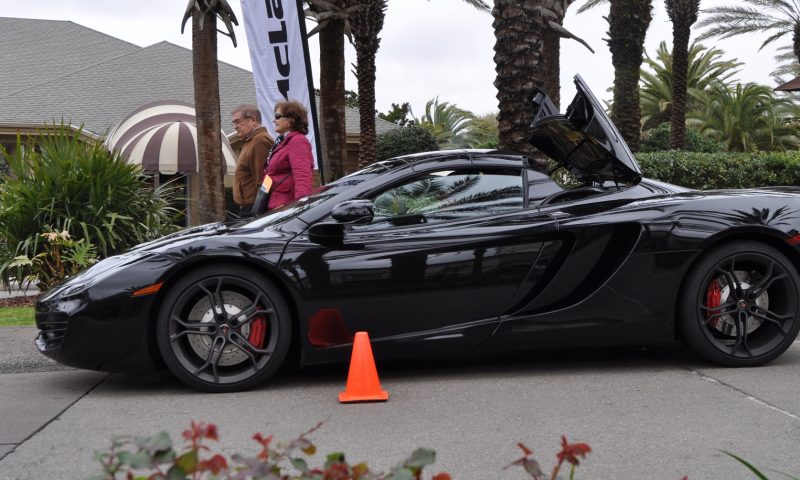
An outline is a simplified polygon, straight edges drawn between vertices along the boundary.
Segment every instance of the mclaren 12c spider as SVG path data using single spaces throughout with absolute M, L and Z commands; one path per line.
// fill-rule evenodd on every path
M 201 391 L 222 392 L 253 388 L 271 377 L 293 351 L 302 365 L 348 361 L 355 331 L 367 331 L 376 358 L 464 355 L 559 346 L 654 345 L 682 342 L 707 361 L 728 366 L 755 366 L 774 360 L 792 344 L 800 328 L 800 188 L 778 187 L 744 190 L 697 191 L 642 178 L 636 159 L 581 78 L 576 76 L 577 95 L 562 115 L 541 90 L 530 97 L 535 109 L 529 141 L 571 176 L 570 188 L 562 187 L 535 158 L 505 151 L 453 150 L 410 155 L 380 162 L 322 187 L 320 191 L 251 220 L 189 228 L 105 259 L 44 294 L 36 305 L 37 347 L 46 356 L 73 367 L 120 372 L 169 370 L 183 382 Z

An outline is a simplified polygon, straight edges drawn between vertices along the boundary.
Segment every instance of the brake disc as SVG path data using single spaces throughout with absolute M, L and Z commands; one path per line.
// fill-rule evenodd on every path
M 251 305 L 252 301 L 245 296 L 236 292 L 224 291 L 222 297 L 224 308 L 229 316 L 237 315 L 245 308 Z M 210 300 L 204 296 L 192 309 L 189 314 L 189 321 L 203 323 L 214 324 L 214 314 Z M 221 366 L 235 365 L 248 360 L 249 356 L 238 347 L 228 342 L 223 349 L 217 364 Z M 195 353 L 202 359 L 207 359 L 214 340 L 214 336 L 193 334 L 187 336 L 189 344 Z M 246 340 L 249 334 L 249 324 L 244 324 L 240 331 L 241 336 Z M 209 328 L 201 327 L 200 331 L 209 331 Z
M 738 320 L 738 313 L 721 315 L 712 325 L 718 331 L 726 335 L 736 337 L 736 323 Z M 715 279 L 721 287 L 721 291 L 720 304 L 725 304 L 729 299 L 731 292 L 731 286 L 728 282 L 726 276 L 720 276 Z M 748 291 L 754 282 L 750 272 L 736 270 L 735 275 L 743 291 Z M 762 319 L 757 318 L 749 313 L 745 322 L 746 328 L 746 333 L 749 334 L 756 330 L 762 323 Z M 766 290 L 762 294 L 757 297 L 755 301 L 756 306 L 762 309 L 768 310 L 769 306 L 769 296 Z

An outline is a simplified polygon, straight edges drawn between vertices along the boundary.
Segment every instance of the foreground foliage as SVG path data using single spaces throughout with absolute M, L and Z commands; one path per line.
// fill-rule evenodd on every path
M 228 458 L 210 448 L 207 442 L 220 440 L 216 424 L 192 421 L 190 427 L 182 433 L 185 444 L 183 450 L 177 450 L 168 433 L 162 432 L 148 437 L 118 436 L 113 438 L 110 450 L 96 453 L 94 458 L 101 464 L 102 474 L 91 476 L 90 480 L 128 479 L 132 480 L 225 479 L 241 480 L 252 479 L 291 480 L 422 480 L 424 469 L 435 462 L 435 451 L 422 448 L 418 449 L 386 473 L 372 472 L 366 463 L 350 464 L 341 452 L 328 454 L 322 467 L 310 467 L 306 459 L 318 451 L 308 437 L 322 426 L 322 422 L 287 443 L 275 442 L 273 437 L 257 433 L 251 438 L 257 443 L 258 453 L 252 457 L 235 454 Z M 580 442 L 571 443 L 562 435 L 560 449 L 556 455 L 556 463 L 547 475 L 533 455 L 533 451 L 521 442 L 517 444 L 524 454 L 504 468 L 522 467 L 527 476 L 535 480 L 562 480 L 562 469 L 569 468 L 568 479 L 574 480 L 576 468 L 592 450 L 588 444 Z M 730 452 L 723 452 L 742 464 L 759 479 L 766 480 L 766 475 L 744 459 Z M 444 471 L 431 476 L 431 480 L 451 480 L 452 476 Z M 799 480 L 789 474 L 775 471 L 784 477 Z M 681 479 L 688 480 L 688 475 Z
M 120 252 L 133 245 L 175 231 L 174 221 L 178 213 L 169 203 L 175 200 L 175 189 L 168 185 L 154 189 L 148 183 L 139 166 L 130 164 L 118 153 L 109 152 L 100 140 L 81 139 L 81 130 L 74 131 L 67 125 L 47 125 L 36 145 L 24 143 L 18 138 L 15 152 L 7 157 L 10 172 L 0 183 L 0 279 L 6 285 L 13 279 L 20 279 L 36 275 L 38 280 L 50 285 L 54 270 L 67 275 L 73 272 L 71 265 L 54 265 L 54 248 L 73 257 L 80 267 L 91 263 L 95 250 L 100 258 Z M 54 232 L 62 237 L 54 243 L 48 240 Z M 45 262 L 37 273 L 36 262 Z M 47 278 L 40 276 L 43 271 L 51 271 Z
M 118 436 L 113 439 L 110 451 L 96 452 L 95 456 L 104 473 L 93 476 L 91 480 L 136 479 L 213 479 L 220 478 L 241 480 L 249 479 L 296 480 L 422 480 L 423 469 L 435 462 L 435 451 L 419 448 L 385 474 L 372 472 L 366 463 L 349 464 L 341 452 L 328 454 L 322 467 L 310 467 L 305 457 L 313 456 L 318 449 L 309 439 L 310 435 L 322 426 L 321 422 L 288 443 L 273 442 L 273 437 L 257 433 L 252 437 L 259 450 L 254 458 L 235 454 L 228 458 L 212 451 L 206 442 L 219 440 L 218 428 L 213 423 L 194 422 L 181 434 L 186 444 L 182 451 L 176 450 L 169 435 L 165 431 L 149 437 Z M 591 450 L 587 443 L 570 443 L 562 435 L 561 450 L 556 454 L 557 462 L 548 476 L 544 474 L 539 463 L 533 457 L 533 452 L 522 443 L 517 443 L 524 455 L 506 467 L 519 466 L 534 480 L 557 479 L 565 462 L 570 465 L 570 479 L 574 478 L 575 469 Z M 452 480 L 446 471 L 432 475 L 431 480 Z

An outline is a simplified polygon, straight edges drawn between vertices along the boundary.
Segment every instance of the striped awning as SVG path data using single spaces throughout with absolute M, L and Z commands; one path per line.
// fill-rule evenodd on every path
M 197 133 L 195 111 L 192 105 L 177 101 L 158 101 L 142 106 L 123 119 L 113 130 L 106 142 L 109 149 L 117 150 L 132 163 L 141 165 L 145 171 L 156 171 L 166 174 L 198 172 L 197 147 Z M 222 132 L 222 151 L 227 174 L 235 173 L 236 156 L 224 132 Z

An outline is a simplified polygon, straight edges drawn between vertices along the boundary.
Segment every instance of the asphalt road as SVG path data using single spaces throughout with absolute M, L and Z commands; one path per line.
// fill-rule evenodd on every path
M 593 451 L 576 472 L 579 479 L 710 479 L 755 478 L 742 466 L 722 453 L 723 449 L 739 454 L 760 467 L 800 475 L 800 342 L 768 367 L 749 369 L 712 368 L 679 349 L 643 350 L 563 351 L 494 360 L 378 365 L 382 386 L 391 394 L 388 403 L 338 404 L 337 395 L 344 387 L 347 365 L 283 373 L 259 390 L 235 394 L 212 395 L 193 392 L 173 379 L 154 376 L 124 376 L 64 369 L 6 346 L 31 341 L 33 329 L 0 330 L 0 364 L 17 359 L 21 368 L 6 368 L 0 376 L 0 479 L 78 479 L 100 472 L 92 454 L 109 446 L 111 437 L 118 434 L 149 435 L 165 429 L 176 442 L 191 420 L 216 422 L 220 432 L 219 449 L 228 456 L 236 452 L 255 456 L 256 446 L 250 437 L 257 431 L 288 441 L 322 420 L 326 423 L 311 437 L 320 452 L 308 462 L 313 466 L 323 464 L 325 454 L 343 450 L 351 462 L 367 461 L 374 470 L 386 470 L 420 446 L 437 450 L 437 460 L 425 479 L 440 471 L 449 471 L 455 479 L 528 479 L 518 467 L 503 469 L 521 454 L 515 442 L 527 443 L 548 472 L 554 462 L 561 435 L 591 444 Z M 785 478 L 768 471 L 770 478 Z

